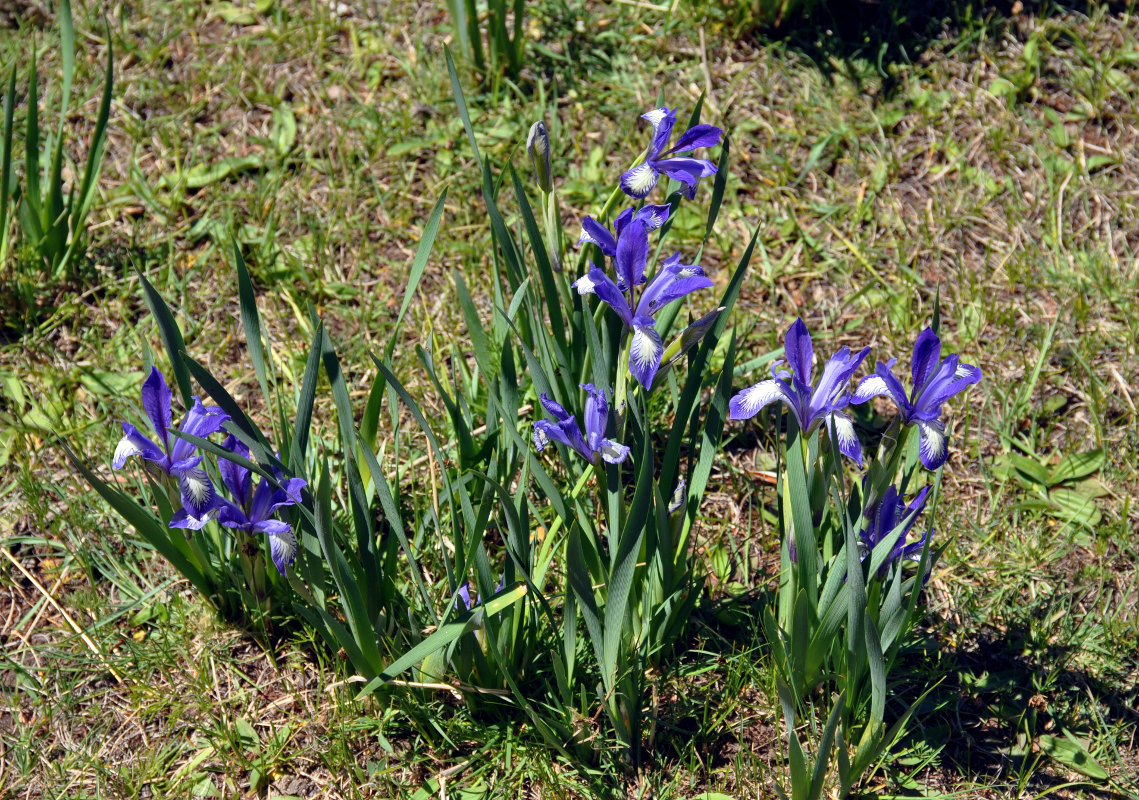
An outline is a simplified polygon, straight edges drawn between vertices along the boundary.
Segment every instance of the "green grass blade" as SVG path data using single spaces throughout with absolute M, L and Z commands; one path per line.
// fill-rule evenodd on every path
M 261 327 L 254 290 L 246 264 L 242 255 L 240 246 L 236 239 L 231 239 L 231 246 L 238 283 L 240 315 L 249 355 L 264 398 L 268 402 L 270 396 L 268 386 L 265 350 L 263 346 Z
M 816 759 L 808 793 L 811 800 L 815 800 L 822 796 L 825 780 L 829 770 L 831 751 L 836 730 L 842 718 L 845 705 L 845 693 L 840 693 L 836 700 L 820 739 L 816 754 Z
M 181 529 L 173 531 L 162 524 L 160 520 L 132 499 L 102 481 L 71 449 L 62 439 L 59 444 L 71 462 L 83 477 L 109 505 L 196 588 L 207 598 L 211 597 L 216 589 L 192 560 L 192 556 Z
M 496 373 L 490 353 L 488 339 L 472 297 L 460 272 L 457 268 L 452 272 L 461 311 L 467 324 L 467 331 L 471 347 L 475 357 L 476 363 L 483 374 L 489 378 Z
M 37 61 L 35 47 L 33 42 L 29 72 L 29 84 L 25 130 L 25 177 L 26 189 L 21 198 L 26 211 L 21 220 L 25 228 L 25 236 L 37 244 L 44 234 L 40 221 L 42 197 L 41 193 L 40 174 L 42 166 L 40 162 L 40 132 L 39 123 Z
M 189 370 L 183 359 L 185 347 L 182 334 L 169 307 L 160 294 L 150 283 L 136 266 L 135 271 L 143 288 L 146 302 L 157 325 L 184 404 L 187 409 L 192 407 L 193 388 Z
M 315 401 L 316 388 L 319 377 L 320 359 L 323 348 L 324 327 L 322 322 L 318 322 L 309 351 L 297 405 L 297 411 L 294 426 L 292 452 L 303 462 L 309 444 L 311 423 Z
M 536 222 L 523 184 L 512 165 L 510 169 L 511 178 L 523 223 L 534 254 L 539 277 L 546 300 L 546 307 L 554 337 L 562 348 L 566 348 L 565 325 L 562 313 L 561 297 L 557 287 L 556 279 L 545 244 L 545 240 Z
M 884 720 L 884 714 L 886 690 L 886 669 L 877 628 L 869 609 L 865 609 L 864 621 L 866 644 L 866 650 L 871 681 L 871 709 L 869 727 L 874 728 L 879 728 Z
M 66 130 L 66 118 L 70 97 L 74 73 L 75 42 L 73 22 L 70 0 L 61 0 L 58 12 L 60 30 L 62 73 L 61 102 L 59 131 L 62 139 L 62 133 Z
M 475 160 L 481 173 L 485 173 L 470 119 L 465 99 L 457 73 L 452 55 L 448 47 L 444 46 L 446 64 L 452 88 L 453 95 L 457 105 L 457 110 L 472 148 Z M 477 52 L 481 52 L 477 31 L 472 37 L 472 44 Z M 481 55 L 476 58 L 476 63 L 481 62 Z M 468 5 L 468 12 L 473 4 Z
M 70 227 L 72 238 L 62 269 L 66 270 L 68 265 L 72 262 L 83 243 L 87 217 L 90 209 L 101 168 L 106 143 L 113 86 L 113 49 L 109 28 L 106 33 L 107 49 L 107 63 L 101 100 L 89 149 L 86 166 L 77 196 L 72 205 Z
M 604 663 L 604 632 L 594 590 L 592 577 L 584 557 L 581 526 L 577 521 L 571 521 L 566 546 L 566 579 L 569 590 L 573 592 L 585 623 L 598 663 Z M 607 672 L 603 671 L 602 680 L 607 692 L 609 688 L 609 677 Z
M 408 281 L 397 317 L 385 353 L 385 360 L 390 361 L 396 344 L 398 333 L 415 292 L 425 271 L 439 229 L 447 195 L 445 188 L 428 218 L 409 272 Z
M 792 533 L 796 548 L 796 587 L 806 590 L 808 602 L 813 613 L 817 610 L 817 575 L 818 542 L 812 519 L 807 472 L 805 462 L 804 434 L 799 427 L 793 414 L 787 414 L 786 461 L 786 478 L 783 489 L 785 529 Z
M 704 246 L 713 231 L 725 193 L 728 174 L 728 165 L 730 149 L 730 139 L 725 136 L 721 149 L 717 170 L 713 185 L 705 231 L 701 245 L 701 255 Z
M 364 446 L 361 451 L 369 471 L 370 478 L 379 501 L 381 510 L 405 555 L 413 582 L 418 590 L 425 609 L 433 610 L 429 591 L 424 583 L 415 552 L 408 538 L 395 497 L 378 460 L 370 448 Z M 437 618 L 434 624 L 439 624 Z
M 612 682 L 617 676 L 619 649 L 624 638 L 624 618 L 632 590 L 637 561 L 647 527 L 651 524 L 654 464 L 651 439 L 646 437 L 640 461 L 634 496 L 619 541 L 608 582 L 604 615 L 604 640 L 602 666 L 603 673 Z
M 331 501 L 331 482 L 327 460 L 323 460 L 315 499 L 315 524 L 317 537 L 340 597 L 341 606 L 350 632 L 373 676 L 381 670 L 383 661 L 358 583 L 343 553 L 337 544 L 333 529 L 333 521 Z
M 10 73 L 10 78 L 4 99 L 3 127 L 0 132 L 3 137 L 0 153 L 0 269 L 6 264 L 9 245 L 9 221 L 8 216 L 10 191 L 13 182 L 11 156 L 14 131 L 15 82 L 16 71 L 14 66 Z
M 783 713 L 788 739 L 788 751 L 791 782 L 791 795 L 794 800 L 807 800 L 807 792 L 809 788 L 808 777 L 806 766 L 806 757 L 795 730 L 795 699 L 791 689 L 781 677 L 776 677 L 777 690 Z
M 340 362 L 331 339 L 326 332 L 322 339 L 322 348 L 321 357 L 325 372 L 331 386 L 334 404 L 336 410 L 343 451 L 347 459 L 354 459 L 355 443 L 356 439 L 353 413 L 350 398 Z

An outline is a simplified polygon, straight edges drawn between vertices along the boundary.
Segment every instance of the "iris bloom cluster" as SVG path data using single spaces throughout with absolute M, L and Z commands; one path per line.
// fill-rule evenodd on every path
M 851 420 L 845 409 L 852 404 L 861 404 L 879 395 L 889 395 L 898 406 L 901 424 L 914 424 L 919 428 L 921 461 L 928 470 L 936 470 L 946 461 L 947 453 L 944 422 L 940 418 L 944 402 L 981 379 L 980 369 L 960 361 L 956 354 L 940 360 L 941 341 L 929 327 L 921 333 L 914 347 L 912 371 L 914 388 L 908 396 L 892 370 L 897 359 L 877 363 L 876 373 L 862 378 L 853 394 L 848 391 L 849 379 L 870 350 L 867 346 L 853 356 L 846 346 L 827 362 L 817 383 L 812 385 L 813 348 L 809 332 L 802 320 L 796 320 L 785 336 L 785 350 L 790 372 L 778 369 L 779 361 L 772 365 L 772 379 L 759 382 L 737 394 L 730 402 L 731 419 L 749 419 L 770 403 L 780 401 L 790 407 L 803 431 L 809 434 L 824 421 L 833 421 L 840 451 L 862 466 L 861 447 Z
M 948 453 L 944 424 L 940 418 L 943 404 L 952 397 L 981 380 L 981 372 L 978 367 L 961 362 L 956 354 L 940 359 L 941 341 L 931 328 L 926 328 L 919 336 L 914 346 L 911 369 L 913 389 L 908 396 L 900 381 L 891 371 L 897 359 L 877 363 L 876 372 L 860 380 L 851 402 L 862 403 L 880 395 L 888 395 L 897 406 L 903 424 L 917 425 L 920 438 L 920 455 L 923 465 L 930 470 L 935 470 L 945 463 Z
M 614 219 L 612 231 L 593 217 L 585 216 L 578 245 L 593 244 L 611 263 L 613 276 L 595 264 L 572 284 L 580 295 L 594 294 L 610 307 L 623 322 L 628 336 L 629 372 L 647 392 L 657 377 L 708 331 L 722 309 L 718 309 L 689 326 L 667 349 L 656 326 L 656 315 L 670 303 L 713 284 L 700 266 L 682 263 L 679 252 L 667 258 L 651 278 L 646 273 L 649 254 L 649 234 L 667 223 L 673 206 L 648 204 L 626 209 Z M 680 155 L 719 143 L 723 131 L 713 125 L 695 125 L 683 133 L 672 147 L 668 147 L 676 120 L 676 111 L 663 106 L 641 115 L 653 125 L 653 136 L 643 163 L 626 172 L 620 179 L 620 189 L 636 199 L 646 197 L 664 173 L 683 184 L 681 194 L 692 199 L 699 178 L 716 173 L 716 168 L 710 161 Z M 587 390 L 584 436 L 572 414 L 544 394 L 541 403 L 552 419 L 535 422 L 534 441 L 540 451 L 551 441 L 558 441 L 593 463 L 620 463 L 628 456 L 628 448 L 604 436 L 609 411 L 605 391 L 588 384 L 581 387 Z M 535 164 L 541 182 L 543 173 Z
M 308 483 L 302 479 L 278 477 L 279 488 L 273 486 L 263 476 L 254 488 L 251 472 L 247 468 L 232 461 L 221 460 L 218 465 L 222 481 L 233 499 L 219 498 L 218 522 L 227 527 L 241 530 L 250 535 L 265 534 L 268 540 L 271 557 L 282 577 L 295 560 L 297 548 L 297 539 L 288 523 L 270 517 L 280 508 L 301 503 L 301 491 Z M 248 460 L 250 450 L 231 434 L 223 444 L 223 448 L 237 456 Z
M 648 255 L 648 227 L 641 221 L 634 218 L 621 231 L 616 241 L 614 263 L 618 279 L 616 283 L 605 271 L 594 266 L 573 284 L 580 294 L 595 294 L 620 317 L 631 334 L 629 368 L 634 377 L 646 390 L 650 389 L 661 362 L 664 351 L 663 341 L 655 326 L 655 315 L 670 303 L 700 289 L 711 287 L 713 283 L 699 266 L 682 264 L 678 252 L 665 260 L 651 282 L 646 281 L 645 271 Z M 636 287 L 648 283 L 634 306 Z
M 302 479 L 281 477 L 278 489 L 262 478 L 255 488 L 249 469 L 225 458 L 219 460 L 218 469 L 223 484 L 233 500 L 220 496 L 202 465 L 203 457 L 193 444 L 172 434 L 171 392 L 161 372 L 155 366 L 142 386 L 143 407 L 160 444 L 156 444 L 129 423 L 122 422 L 124 434 L 116 448 L 112 463 L 115 469 L 123 468 L 128 458 L 138 455 L 153 469 L 178 481 L 182 504 L 169 521 L 169 527 L 197 531 L 213 520 L 232 529 L 240 529 L 251 535 L 266 534 L 270 555 L 282 576 L 295 559 L 297 540 L 289 524 L 271 517 L 278 509 L 301 502 L 300 492 L 308 484 Z M 204 405 L 194 396 L 192 406 L 177 431 L 204 439 L 221 430 L 230 417 L 218 408 Z M 230 433 L 222 447 L 241 459 L 248 459 L 250 450 Z

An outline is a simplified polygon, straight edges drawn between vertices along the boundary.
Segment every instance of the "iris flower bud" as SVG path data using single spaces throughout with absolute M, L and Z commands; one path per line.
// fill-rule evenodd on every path
M 543 121 L 539 120 L 533 124 L 528 135 L 526 147 L 532 161 L 537 181 L 542 191 L 548 194 L 552 191 L 552 177 L 550 159 L 550 143 L 548 134 Z

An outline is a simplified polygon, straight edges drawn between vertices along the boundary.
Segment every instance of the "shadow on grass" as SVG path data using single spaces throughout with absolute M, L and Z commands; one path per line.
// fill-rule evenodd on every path
M 936 754 L 936 766 L 914 780 L 951 783 L 962 778 L 987 786 L 1014 785 L 1038 797 L 1071 785 L 1072 769 L 1049 758 L 1039 748 L 1039 735 L 1048 734 L 1062 739 L 1066 730 L 1083 739 L 1130 739 L 1120 731 L 1139 725 L 1138 692 L 1133 681 L 1134 666 L 1098 676 L 1076 664 L 1085 644 L 1072 638 L 1063 642 L 1058 635 L 1041 646 L 1039 634 L 1027 620 L 1009 626 L 1005 631 L 978 633 L 953 646 L 931 630 L 914 642 L 894 671 L 900 678 L 893 690 L 894 708 L 898 712 L 918 701 L 916 720 L 906 737 L 894 749 L 896 753 L 908 747 L 916 756 Z M 1084 797 L 1125 798 L 1136 789 L 1125 778 L 1135 754 L 1121 753 L 1117 764 L 1111 748 L 1099 748 L 1101 763 L 1113 780 L 1106 782 L 1089 779 L 1079 785 Z M 931 620 L 938 630 L 952 629 L 951 621 Z M 936 687 L 923 700 L 920 695 L 934 683 Z
M 979 38 L 998 39 L 1008 30 L 1017 28 L 1017 19 L 1052 17 L 1072 12 L 1089 15 L 1099 4 L 1079 1 L 1067 2 L 1019 0 L 993 2 L 982 0 L 848 0 L 838 3 L 821 0 L 811 14 L 799 19 L 789 19 L 777 30 L 766 34 L 771 40 L 781 42 L 805 55 L 828 77 L 840 72 L 862 89 L 875 74 L 881 81 L 880 95 L 887 96 L 898 86 L 898 71 L 894 67 L 917 63 L 937 39 L 956 41 L 955 50 L 969 46 Z M 1112 12 L 1130 10 L 1136 3 L 1115 1 L 1105 5 Z

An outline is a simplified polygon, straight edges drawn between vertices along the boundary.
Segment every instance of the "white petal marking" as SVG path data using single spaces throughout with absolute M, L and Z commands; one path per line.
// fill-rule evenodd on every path
M 196 509 L 209 500 L 212 492 L 212 486 L 206 474 L 203 470 L 196 468 L 182 472 L 180 476 L 181 488 L 185 496 Z
M 663 350 L 663 346 L 648 333 L 651 328 L 639 326 L 634 329 L 631 347 L 631 356 L 640 368 L 647 368 L 651 366 Z
M 844 414 L 835 412 L 832 416 L 835 428 L 840 444 L 848 448 L 853 444 L 857 443 L 857 436 L 855 432 L 852 420 Z
M 939 464 L 944 460 L 946 453 L 946 440 L 944 426 L 940 421 L 930 422 L 918 421 L 920 436 L 920 449 L 930 462 Z
M 888 389 L 884 380 L 879 375 L 872 375 L 865 378 L 859 383 L 853 396 L 850 401 L 855 404 L 860 404 L 876 396 L 884 394 L 888 394 Z
M 619 444 L 609 439 L 604 439 L 600 441 L 600 446 L 597 450 L 601 455 L 604 461 L 611 463 L 621 463 L 627 456 L 629 452 L 629 448 Z
M 748 417 L 755 415 L 765 406 L 777 400 L 783 400 L 784 396 L 774 380 L 760 382 L 745 390 L 741 393 L 742 409 Z
M 595 293 L 596 283 L 587 275 L 582 276 L 576 281 L 573 283 L 573 287 L 578 291 L 579 295 L 583 295 Z
M 132 442 L 129 436 L 124 436 L 117 445 L 114 454 L 112 464 L 113 468 L 120 469 L 124 466 L 126 459 L 132 456 L 141 454 L 141 449 Z
M 652 190 L 658 180 L 656 170 L 648 164 L 642 164 L 626 173 L 623 179 L 628 192 L 635 197 L 644 197 Z

